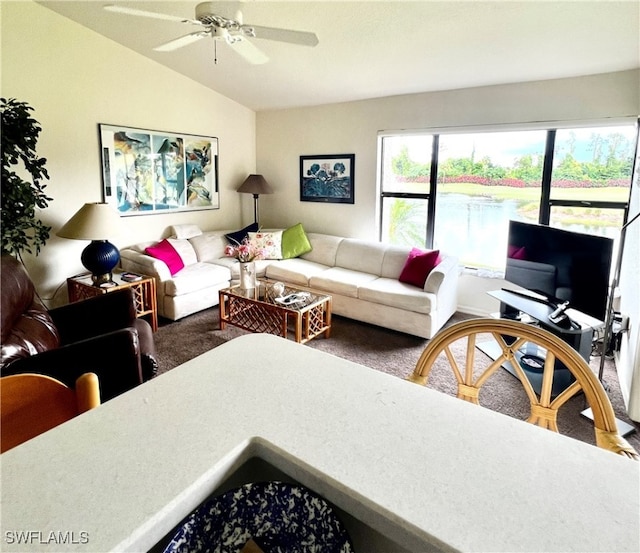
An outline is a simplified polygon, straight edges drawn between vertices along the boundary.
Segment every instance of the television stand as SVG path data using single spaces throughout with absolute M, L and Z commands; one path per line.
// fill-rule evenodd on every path
M 582 356 L 588 363 L 590 359 L 593 336 L 593 327 L 586 324 L 575 323 L 569 328 L 562 327 L 550 321 L 549 316 L 555 309 L 555 305 L 539 294 L 528 295 L 525 291 L 509 291 L 505 289 L 489 292 L 489 294 L 522 315 L 517 319 L 535 324 L 559 337 L 566 342 Z M 540 351 L 535 344 L 526 344 L 516 354 L 516 358 L 525 372 L 535 392 L 540 394 L 542 383 L 542 371 L 546 352 Z M 572 373 L 560 362 L 556 360 L 556 366 L 552 388 L 552 395 L 556 396 L 572 384 L 575 379 Z M 500 354 L 499 347 L 496 342 L 478 343 L 478 348 L 491 358 L 495 360 Z M 587 315 L 569 309 L 567 313 L 572 320 L 588 317 Z M 517 374 L 509 362 L 501 366 L 518 379 Z M 604 324 L 593 318 L 594 324 Z
M 586 314 L 573 309 L 567 309 L 566 313 L 576 323 L 575 328 L 565 328 L 555 324 L 549 320 L 549 315 L 555 310 L 555 305 L 551 303 L 542 296 L 535 293 L 530 295 L 523 291 L 510 291 L 505 289 L 488 292 L 488 294 L 525 315 L 519 319 L 524 322 L 525 316 L 543 328 L 558 336 L 566 342 L 574 349 L 589 363 L 592 348 L 593 332 L 604 327 L 605 323 Z M 559 394 L 575 380 L 569 370 L 556 360 L 556 368 L 552 390 L 554 396 Z M 540 394 L 541 380 L 536 378 L 540 371 L 536 370 L 533 363 L 529 364 L 526 362 L 521 364 L 530 381 L 535 392 Z M 495 342 L 484 344 L 478 344 L 478 348 L 494 360 L 501 353 L 491 349 L 498 346 Z M 634 427 L 616 418 L 619 434 L 625 436 L 635 431 Z M 528 345 L 515 355 L 519 361 L 529 353 L 529 359 L 535 362 L 537 356 L 527 349 Z M 590 407 L 580 414 L 593 421 Z M 511 374 L 518 378 L 510 364 L 506 363 L 503 367 Z
M 557 307 L 538 294 L 527 297 L 526 292 L 504 290 L 489 291 L 491 296 L 503 303 L 527 315 L 536 321 L 540 327 L 563 339 L 589 363 L 591 354 L 594 329 L 604 327 L 604 322 L 571 308 L 567 309 L 566 313 L 575 324 L 567 328 L 554 323 L 548 318 Z

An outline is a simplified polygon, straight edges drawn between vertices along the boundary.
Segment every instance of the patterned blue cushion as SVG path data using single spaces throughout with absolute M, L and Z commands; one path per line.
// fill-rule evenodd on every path
M 322 498 L 304 487 L 280 482 L 250 483 L 229 491 L 206 502 L 187 518 L 165 549 L 165 553 L 226 553 L 230 551 L 239 551 L 251 538 L 266 553 L 290 553 L 298 550 L 307 553 L 352 553 L 353 549 L 349 536 L 331 506 Z

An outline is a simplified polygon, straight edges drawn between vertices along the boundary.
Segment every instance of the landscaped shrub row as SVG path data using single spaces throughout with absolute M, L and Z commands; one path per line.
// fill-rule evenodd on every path
M 517 188 L 540 187 L 540 181 L 526 181 L 514 178 L 502 178 L 494 179 L 487 177 L 476 175 L 461 175 L 459 176 L 442 177 L 438 178 L 438 183 L 465 183 L 489 186 L 504 186 Z M 618 178 L 598 181 L 563 179 L 554 180 L 552 186 L 556 188 L 587 188 L 630 187 L 630 180 Z M 426 176 L 409 177 L 397 176 L 395 181 L 399 182 L 428 183 L 430 179 Z

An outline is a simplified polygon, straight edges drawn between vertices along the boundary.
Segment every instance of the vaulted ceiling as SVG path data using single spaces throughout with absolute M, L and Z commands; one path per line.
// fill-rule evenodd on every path
M 640 68 L 640 1 L 454 1 L 288 1 L 250 0 L 240 3 L 244 23 L 314 32 L 320 41 L 314 48 L 256 38 L 252 40 L 270 59 L 260 66 L 249 63 L 224 42 L 208 37 L 171 52 L 157 52 L 153 48 L 168 41 L 201 29 L 197 25 L 109 12 L 103 6 L 114 5 L 193 19 L 198 1 L 54 1 L 44 0 L 38 3 L 202 84 L 256 111 L 331 103 L 402 94 L 568 77 Z M 225 2 L 211 2 L 211 10 L 224 9 Z

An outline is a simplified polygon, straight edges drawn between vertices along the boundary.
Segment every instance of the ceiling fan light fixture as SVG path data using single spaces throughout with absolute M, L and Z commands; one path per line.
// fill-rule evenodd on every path
M 202 23 L 208 25 L 214 25 L 233 30 L 238 29 L 242 26 L 243 20 L 240 2 L 204 2 L 198 4 L 195 9 L 196 19 Z
M 105 10 L 133 16 L 173 21 L 185 24 L 192 24 L 199 25 L 202 30 L 180 37 L 176 38 L 154 48 L 155 51 L 170 52 L 208 37 L 218 40 L 224 40 L 241 56 L 251 64 L 265 64 L 269 59 L 264 52 L 249 39 L 255 38 L 312 47 L 318 45 L 318 39 L 315 33 L 310 32 L 243 24 L 243 18 L 241 10 L 242 2 L 228 2 L 203 2 L 198 4 L 195 9 L 196 19 L 189 19 L 167 14 L 147 11 L 123 6 L 113 5 L 104 6 Z M 217 63 L 217 54 L 214 61 Z

